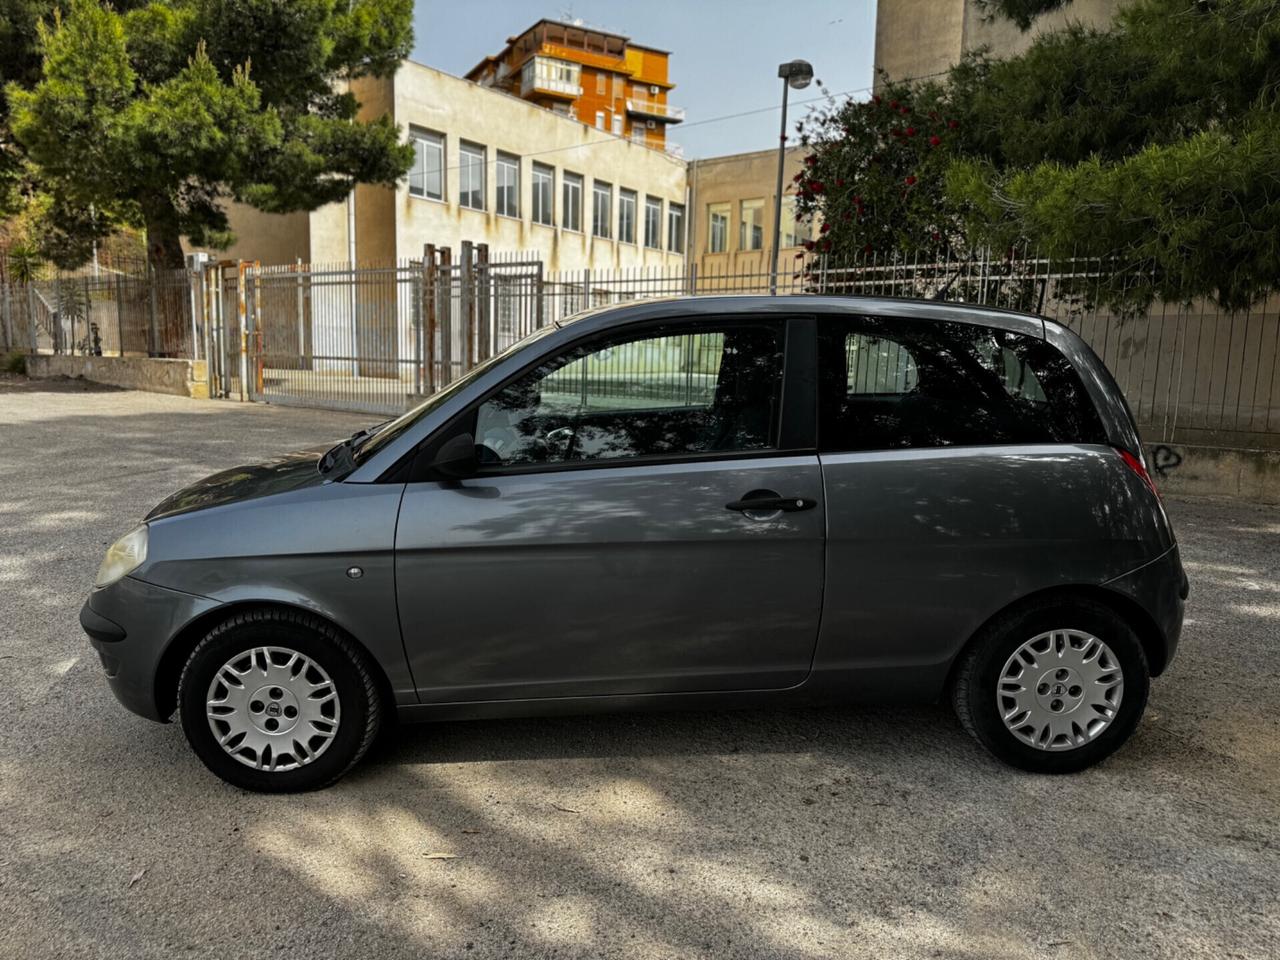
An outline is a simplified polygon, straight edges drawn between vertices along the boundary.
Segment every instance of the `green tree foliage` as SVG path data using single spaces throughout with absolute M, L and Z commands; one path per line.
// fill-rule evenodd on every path
M 1035 19 L 1044 14 L 1068 6 L 1071 0 L 978 0 L 978 6 L 983 9 L 988 18 L 1002 17 L 1013 22 L 1023 31 L 1029 30 Z
M 956 250 L 986 245 L 998 250 L 1025 245 L 1061 260 L 1074 255 L 1105 258 L 1111 267 L 1101 293 L 1114 303 L 1140 306 L 1157 297 L 1175 301 L 1207 296 L 1228 309 L 1242 308 L 1280 287 L 1280 113 L 1280 0 L 1137 0 L 1123 8 L 1109 30 L 1073 27 L 1039 37 L 1025 54 L 1003 61 L 974 57 L 953 68 L 944 84 L 897 91 L 918 116 L 920 98 L 959 124 L 958 135 L 944 138 L 937 156 L 895 148 L 903 164 L 917 156 L 917 183 L 926 186 L 945 240 Z M 910 194 L 893 193 L 875 158 L 887 154 L 840 125 L 824 118 L 810 132 L 816 167 L 825 179 L 844 178 L 856 194 L 875 189 L 891 203 L 878 216 L 904 226 L 910 235 L 894 241 L 897 248 L 911 251 L 928 225 Z M 832 250 L 850 250 L 872 241 L 820 202 L 814 209 L 831 222 Z M 875 103 L 843 106 L 839 114 L 874 115 Z M 907 167 L 895 165 L 889 172 L 896 178 Z
M 344 198 L 355 183 L 393 184 L 410 167 L 412 156 L 389 117 L 357 123 L 358 101 L 346 88 L 349 80 L 392 73 L 411 44 L 412 0 L 186 0 L 108 5 L 93 0 L 70 0 L 65 13 L 40 22 L 35 35 L 40 74 L 28 82 L 13 77 L 6 90 L 12 131 L 34 165 L 42 188 L 48 192 L 53 251 L 62 262 L 82 262 L 93 239 L 121 221 L 146 226 L 149 258 L 158 267 L 182 266 L 181 237 L 199 245 L 224 246 L 232 240 L 223 207 L 227 200 L 243 201 L 268 212 L 307 210 Z

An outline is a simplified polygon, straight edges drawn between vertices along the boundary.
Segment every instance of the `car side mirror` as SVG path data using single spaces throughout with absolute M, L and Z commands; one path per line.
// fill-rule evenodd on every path
M 477 473 L 479 467 L 474 436 L 468 432 L 457 435 L 445 442 L 436 452 L 431 464 L 431 469 L 442 476 L 452 479 L 462 479 L 473 476 Z

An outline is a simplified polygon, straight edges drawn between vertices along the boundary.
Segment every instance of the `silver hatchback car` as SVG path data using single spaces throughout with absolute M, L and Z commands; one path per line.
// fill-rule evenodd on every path
M 110 548 L 80 617 L 116 695 L 127 708 L 156 721 L 178 714 L 193 749 L 213 772 L 240 787 L 275 792 L 333 783 L 361 758 L 388 717 L 428 720 L 631 709 L 950 699 L 964 727 L 997 757 L 1032 772 L 1074 772 L 1110 754 L 1130 736 L 1178 643 L 1188 585 L 1130 413 L 1112 377 L 1088 347 L 1064 327 L 1034 316 L 944 303 L 882 299 L 718 297 L 656 301 L 589 312 L 539 332 L 481 365 L 403 416 L 331 447 L 219 473 L 171 496 Z

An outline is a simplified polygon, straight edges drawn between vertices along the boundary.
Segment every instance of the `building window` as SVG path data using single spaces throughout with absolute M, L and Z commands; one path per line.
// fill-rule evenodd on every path
M 581 231 L 582 225 L 583 179 L 581 175 L 566 172 L 562 174 L 563 188 L 562 223 L 564 229 L 575 231 Z
M 496 212 L 500 215 L 516 218 L 520 217 L 519 200 L 520 187 L 519 182 L 519 158 L 511 155 L 498 153 L 496 163 Z
M 485 179 L 486 147 L 477 144 L 462 142 L 460 146 L 459 184 L 460 195 L 459 202 L 461 206 L 479 210 L 485 210 Z
M 721 253 L 727 251 L 727 244 L 731 205 L 727 202 L 708 205 L 708 222 L 709 226 L 708 239 L 708 253 Z
M 605 238 L 610 237 L 611 215 L 611 197 L 612 189 L 609 183 L 593 181 L 593 208 L 592 231 L 595 236 Z
M 759 250 L 763 248 L 763 217 L 764 203 L 763 199 L 751 199 L 741 201 L 741 216 L 740 225 L 739 248 L 743 250 Z
M 781 213 L 781 247 L 796 247 L 801 246 L 812 237 L 811 225 L 808 221 L 797 217 L 796 206 L 797 201 L 795 196 L 784 196 Z
M 637 195 L 634 190 L 620 189 L 619 194 L 619 222 L 618 239 L 622 242 L 635 244 L 636 238 Z
M 606 75 L 603 73 L 597 73 L 596 78 L 596 92 L 598 96 L 604 96 L 606 93 Z
M 532 169 L 532 218 L 533 222 L 550 226 L 554 224 L 553 211 L 554 181 L 554 168 L 534 162 Z
M 612 119 L 612 131 L 615 136 L 621 137 L 623 134 L 623 118 L 620 113 L 614 112 Z
M 596 111 L 596 128 L 603 131 L 607 129 L 606 120 L 606 115 L 604 111 Z
M 414 163 L 409 176 L 409 193 L 413 196 L 443 200 L 444 158 L 444 137 L 437 133 L 410 127 L 410 142 L 415 149 Z
M 683 253 L 685 248 L 684 244 L 685 232 L 685 210 L 683 205 L 671 203 L 668 207 L 668 227 L 667 248 L 670 253 Z
M 650 196 L 645 201 L 644 244 L 647 248 L 661 249 L 661 221 L 662 203 L 661 199 Z

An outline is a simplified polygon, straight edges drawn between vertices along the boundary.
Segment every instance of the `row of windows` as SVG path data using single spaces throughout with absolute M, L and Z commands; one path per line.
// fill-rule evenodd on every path
M 766 201 L 762 198 L 739 200 L 738 236 L 737 249 L 747 251 L 764 249 L 765 243 L 764 213 Z M 707 238 L 707 253 L 723 253 L 729 249 L 730 226 L 733 204 L 729 202 L 708 203 L 707 212 L 708 231 Z M 811 238 L 811 224 L 796 216 L 796 198 L 792 196 L 783 197 L 780 246 L 784 248 L 801 246 Z
M 470 426 L 485 465 L 503 467 L 647 456 L 669 456 L 778 448 L 785 341 L 783 320 L 718 324 L 691 331 L 687 324 L 575 346 L 515 381 L 480 405 Z M 831 452 L 1003 444 L 1105 443 L 1105 432 L 1077 374 L 1065 357 L 1039 338 L 963 323 L 852 317 L 828 319 L 819 331 L 819 447 Z
M 639 210 L 640 197 L 635 190 L 620 187 L 617 192 L 617 239 L 624 244 L 642 242 L 646 248 L 664 250 L 662 198 L 645 195 L 642 216 Z M 409 136 L 415 150 L 415 160 L 409 176 L 409 194 L 443 201 L 445 194 L 445 136 L 413 127 Z M 476 210 L 486 210 L 486 146 L 460 140 L 458 173 L 459 205 Z M 495 157 L 495 212 L 505 217 L 521 217 L 521 158 L 497 150 Z M 531 188 L 531 222 L 549 226 L 555 226 L 555 167 L 533 161 Z M 564 170 L 561 174 L 560 226 L 566 230 L 583 231 L 584 176 Z M 591 233 L 599 238 L 612 238 L 615 225 L 613 184 L 592 179 Z M 683 204 L 667 203 L 665 249 L 673 253 L 684 253 L 685 215 Z

